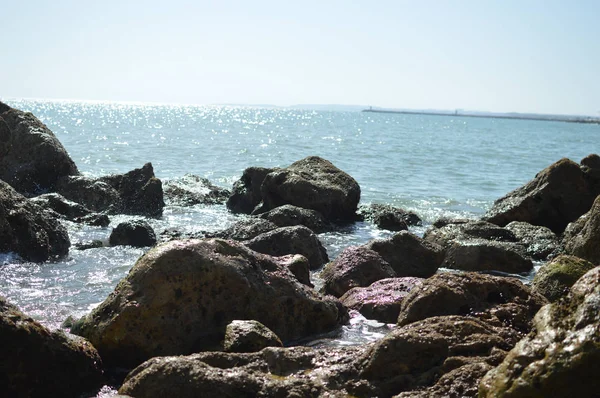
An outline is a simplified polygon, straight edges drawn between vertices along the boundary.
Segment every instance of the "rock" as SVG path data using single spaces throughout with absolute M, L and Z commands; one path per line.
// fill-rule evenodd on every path
M 110 221 L 107 215 L 95 213 L 80 204 L 68 200 L 61 195 L 56 193 L 48 193 L 32 198 L 31 201 L 46 209 L 48 209 L 54 212 L 59 216 L 73 222 L 84 223 L 89 225 L 105 227 L 109 225 Z
M 112 231 L 110 235 L 109 242 L 111 246 L 117 246 L 121 245 L 125 246 L 144 247 L 154 246 L 157 242 L 155 233 L 151 226 L 144 220 L 131 220 L 129 221 L 120 223 Z
M 361 207 L 360 212 L 366 219 L 374 223 L 378 228 L 395 231 L 407 230 L 410 225 L 420 225 L 423 221 L 413 212 L 412 212 L 386 204 L 369 204 L 371 205 Z
M 367 287 L 356 287 L 349 290 L 340 298 L 341 303 L 347 308 L 357 310 L 365 317 L 387 323 L 396 323 L 398 318 L 401 302 L 415 286 L 422 284 L 422 278 L 407 277 L 402 278 L 389 278 L 380 280 Z
M 17 192 L 7 183 L 0 181 L 0 252 L 14 252 L 26 260 L 36 262 L 42 262 L 51 258 L 64 256 L 68 253 L 70 242 L 67 230 L 60 224 L 58 220 L 39 206 L 27 199 Z
M 475 366 L 487 369 L 502 360 L 506 350 L 510 349 L 519 339 L 519 334 L 510 328 L 494 326 L 475 318 L 463 316 L 444 316 L 430 318 L 396 329 L 370 347 L 359 357 L 357 365 L 360 370 L 360 376 L 378 387 L 378 396 L 390 397 L 401 392 L 411 391 L 400 396 L 422 396 L 427 397 L 436 396 L 430 393 L 436 390 L 449 390 L 447 383 L 449 375 L 460 373 Z M 477 383 L 485 371 L 480 371 L 470 376 L 472 385 L 460 385 L 463 396 L 475 396 Z M 452 387 L 457 388 L 460 383 L 455 380 Z
M 224 350 L 227 352 L 256 352 L 261 350 L 266 347 L 282 347 L 283 344 L 277 335 L 261 323 L 253 320 L 234 320 L 226 327 L 224 343 Z
M 548 258 L 555 257 L 562 249 L 560 242 L 556 234 L 546 227 L 540 226 L 535 226 L 525 222 L 513 221 L 506 226 L 506 229 L 513 233 L 520 243 L 526 247 L 526 255 L 537 260 L 547 260 Z
M 534 326 L 532 332 L 516 344 L 500 365 L 486 374 L 479 386 L 479 397 L 588 397 L 597 396 L 600 386 L 600 379 L 598 375 L 598 364 L 600 360 L 600 266 L 587 273 L 574 285 L 565 299 L 545 306 L 537 313 L 533 321 Z
M 79 174 L 77 167 L 55 135 L 38 119 L 33 114 L 11 108 L 3 104 L 0 116 L 0 179 L 5 181 L 18 192 L 28 197 L 52 191 L 60 178 Z
M 565 234 L 563 241 L 566 253 L 576 256 L 589 261 L 595 264 L 600 264 L 600 195 L 594 202 L 592 208 L 583 216 L 569 227 L 570 232 Z
M 226 229 L 212 234 L 207 234 L 208 237 L 214 237 L 226 239 L 231 239 L 241 241 L 250 240 L 264 233 L 277 229 L 279 227 L 270 221 L 256 217 L 251 217 L 246 219 L 242 219 L 234 223 L 233 225 Z
M 451 247 L 446 250 L 445 258 L 441 266 L 445 268 L 469 271 L 497 271 L 514 274 L 527 273 L 533 269 L 533 265 L 532 261 L 524 257 L 518 252 L 514 250 L 514 246 L 504 244 L 504 242 L 494 242 L 481 239 L 464 242 L 454 242 Z
M 296 278 L 299 282 L 305 285 L 310 287 L 314 287 L 310 280 L 310 265 L 308 260 L 304 255 L 295 254 L 291 255 L 280 256 L 278 260 L 282 266 L 286 267 Z
M 78 177 L 69 177 L 61 179 L 57 184 L 56 191 L 68 199 L 81 204 L 90 209 L 97 212 L 107 212 L 113 214 L 121 214 L 138 215 L 154 217 L 161 215 L 164 206 L 162 185 L 161 181 L 154 176 L 153 168 L 151 163 L 147 163 L 140 169 L 136 169 L 124 174 L 111 175 L 98 178 Z
M 434 316 L 451 315 L 467 315 L 482 319 L 491 324 L 500 326 L 507 325 L 526 334 L 530 328 L 530 322 L 535 314 L 547 301 L 543 296 L 538 293 L 532 292 L 530 288 L 514 278 L 502 277 L 473 273 L 456 274 L 452 273 L 439 273 L 426 280 L 420 285 L 411 290 L 402 302 L 397 325 L 404 325 Z
M 229 190 L 213 185 L 209 180 L 195 175 L 187 174 L 183 178 L 168 181 L 163 184 L 165 200 L 169 205 L 184 206 L 191 206 L 201 204 L 212 205 L 225 203 L 232 193 Z
M 314 210 L 306 209 L 291 205 L 283 205 L 257 216 L 273 223 L 279 227 L 302 225 L 310 229 L 316 233 L 321 233 L 331 231 L 333 227 L 320 213 Z
M 397 277 L 413 276 L 425 278 L 434 274 L 441 264 L 444 258 L 444 253 L 442 248 L 438 245 L 424 240 L 406 231 L 402 231 L 387 239 L 380 239 L 369 242 L 366 247 L 378 253 L 394 270 Z
M 569 290 L 577 280 L 594 267 L 592 263 L 577 257 L 568 255 L 561 255 L 541 267 L 534 277 L 532 285 L 532 290 L 545 296 L 548 300 L 552 302 L 556 301 L 567 294 Z
M 351 393 L 357 396 L 374 396 L 369 390 L 357 391 L 361 382 L 344 384 L 344 378 L 352 378 L 356 373 L 351 366 L 361 348 L 349 347 L 316 350 L 308 347 L 275 348 L 269 347 L 258 352 L 242 354 L 236 353 L 206 352 L 183 357 L 159 357 L 150 359 L 131 372 L 118 392 L 136 397 L 175 396 L 180 398 L 205 397 L 333 397 L 346 397 Z
M 26 316 L 16 307 L 0 297 L 0 361 L 0 390 L 5 397 L 24 397 L 79 396 L 85 393 L 94 393 L 104 382 L 102 362 L 97 352 L 90 343 L 80 338 L 70 338 L 60 331 L 52 332 L 36 321 Z
M 386 278 L 392 278 L 397 275 L 388 262 L 387 262 L 376 252 L 364 246 L 350 246 L 342 251 L 334 261 L 326 264 L 320 275 L 324 282 L 323 289 L 324 293 L 333 295 L 339 297 L 349 290 L 355 287 L 365 287 L 379 280 Z
M 105 246 L 105 243 L 101 240 L 93 240 L 84 242 L 76 243 L 75 245 L 75 249 L 80 250 L 87 250 L 96 248 L 100 248 Z
M 463 218 L 457 218 L 441 217 L 432 223 L 433 227 L 437 228 L 441 228 L 449 224 L 464 224 L 472 221 L 474 220 Z
M 278 169 L 255 167 L 252 167 L 245 169 L 240 179 L 234 183 L 231 195 L 226 202 L 226 207 L 234 213 L 240 213 L 249 214 L 262 202 L 261 186 L 267 174 Z
M 183 355 L 204 350 L 217 349 L 223 339 L 226 325 L 236 319 L 253 319 L 262 323 L 277 334 L 285 342 L 304 338 L 310 335 L 330 331 L 348 319 L 347 313 L 338 301 L 331 297 L 323 297 L 299 282 L 277 258 L 257 253 L 237 242 L 217 239 L 173 241 L 155 247 L 142 256 L 106 300 L 74 326 L 72 332 L 88 338 L 97 349 L 106 363 L 125 367 L 134 366 L 154 356 L 167 355 Z
M 315 210 L 322 214 L 329 221 L 352 221 L 357 218 L 356 214 L 358 203 L 360 199 L 360 188 L 358 184 L 351 176 L 334 166 L 331 162 L 316 156 L 311 156 L 296 162 L 286 168 L 272 171 L 265 176 L 260 189 L 263 202 L 260 209 L 256 209 L 255 213 L 265 212 L 286 204 L 291 204 L 303 208 Z
M 450 221 L 443 223 L 438 223 L 439 227 L 434 227 L 427 230 L 423 237 L 424 240 L 435 243 L 447 249 L 451 247 L 456 241 L 470 241 L 476 239 L 481 239 L 498 242 L 517 242 L 518 239 L 513 232 L 509 230 L 488 222 L 479 220 L 458 220 L 458 222 Z
M 274 256 L 281 256 L 291 254 L 300 254 L 306 257 L 309 261 L 310 269 L 317 269 L 330 260 L 325 249 L 317 237 L 308 227 L 300 226 L 278 228 L 274 230 L 261 234 L 250 240 L 243 242 L 249 248 L 260 253 L 267 254 Z
M 484 218 L 488 221 L 498 225 L 504 226 L 513 221 L 523 221 L 535 225 L 545 226 L 558 234 L 562 233 L 567 225 L 589 210 L 594 200 L 600 193 L 600 187 L 589 167 L 583 167 L 572 161 L 565 158 L 553 164 L 536 175 L 533 180 L 496 201 Z

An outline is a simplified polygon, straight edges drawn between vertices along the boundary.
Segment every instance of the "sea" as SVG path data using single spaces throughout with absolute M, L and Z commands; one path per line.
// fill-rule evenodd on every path
M 600 125 L 545 121 L 319 110 L 299 107 L 295 108 L 240 106 L 215 106 L 4 99 L 10 106 L 33 113 L 53 131 L 84 175 L 95 176 L 126 172 L 151 162 L 157 177 L 164 181 L 181 179 L 187 174 L 205 177 L 215 184 L 229 189 L 248 166 L 284 167 L 307 156 L 316 155 L 326 159 L 355 178 L 361 186 L 361 204 L 386 203 L 416 212 L 425 222 L 411 231 L 420 235 L 439 217 L 479 218 L 499 198 L 530 180 L 541 170 L 565 156 L 577 162 L 590 153 L 599 153 Z M 66 258 L 41 264 L 27 263 L 10 253 L 0 254 L 0 293 L 30 316 L 52 329 L 60 328 L 66 317 L 80 318 L 105 299 L 145 250 L 127 247 L 103 247 L 83 251 L 72 249 Z M 224 205 L 198 205 L 191 207 L 166 206 L 162 218 L 149 220 L 158 234 L 169 227 L 189 232 L 222 230 L 243 217 L 230 214 Z M 390 327 L 354 314 L 351 324 L 332 334 L 315 338 L 313 344 L 353 345 L 381 338 Z M 344 247 L 390 236 L 390 232 L 380 230 L 365 221 L 335 232 L 318 235 L 333 260 Z M 97 239 L 107 241 L 112 228 L 132 216 L 113 216 L 110 227 L 104 228 L 65 223 L 73 245 Z M 318 271 L 311 278 L 319 286 Z

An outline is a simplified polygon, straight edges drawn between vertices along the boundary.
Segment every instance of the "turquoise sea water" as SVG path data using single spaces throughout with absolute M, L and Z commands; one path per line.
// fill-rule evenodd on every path
M 32 112 L 54 132 L 84 174 L 96 176 L 112 173 L 123 173 L 152 161 L 156 176 L 164 180 L 175 179 L 189 173 L 207 177 L 218 185 L 229 187 L 248 166 L 284 166 L 310 155 L 323 156 L 354 177 L 362 187 L 362 203 L 388 203 L 415 211 L 429 224 L 440 216 L 477 217 L 484 213 L 495 200 L 528 181 L 539 171 L 564 156 L 579 161 L 590 153 L 597 153 L 600 140 L 600 126 L 570 123 L 438 116 L 336 112 L 275 108 L 157 105 L 52 101 L 13 100 L 7 102 L 14 107 Z M 10 254 L 0 255 L 0 293 L 48 326 L 55 328 L 69 315 L 80 317 L 106 297 L 144 251 L 121 247 L 72 251 L 67 258 L 56 263 L 36 264 L 23 263 Z M 183 208 L 170 206 L 161 219 L 151 221 L 158 233 L 169 226 L 190 231 L 215 231 L 226 227 L 237 219 L 222 206 L 199 206 Z M 389 235 L 364 222 L 345 230 L 320 236 L 332 258 L 346 246 Z M 381 325 L 357 320 L 338 337 L 339 345 L 379 338 Z M 68 224 L 72 243 L 108 238 L 111 228 L 128 217 L 118 215 L 107 229 Z M 426 226 L 413 231 L 422 233 Z

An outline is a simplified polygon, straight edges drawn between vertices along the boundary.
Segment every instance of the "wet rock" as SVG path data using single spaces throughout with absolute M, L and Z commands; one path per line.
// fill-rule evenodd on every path
M 324 282 L 323 289 L 324 293 L 333 295 L 339 297 L 349 290 L 355 287 L 365 287 L 379 280 L 386 278 L 392 278 L 397 275 L 388 262 L 387 262 L 376 252 L 364 246 L 350 246 L 342 251 L 334 261 L 326 264 L 320 275 Z
M 598 365 L 600 358 L 600 267 L 596 267 L 584 275 L 571 289 L 566 298 L 543 307 L 535 316 L 533 331 L 516 344 L 499 366 L 487 373 L 480 384 L 479 397 L 568 397 L 589 397 L 596 396 L 600 388 L 600 379 L 598 375 Z
M 424 281 L 422 285 L 416 286 L 402 302 L 397 325 L 404 325 L 434 316 L 449 315 L 467 315 L 482 319 L 491 324 L 500 326 L 507 325 L 526 334 L 530 328 L 530 322 L 535 314 L 547 301 L 543 296 L 535 292 L 515 278 L 502 277 L 473 273 L 439 273 Z
M 378 228 L 394 231 L 408 230 L 408 226 L 419 225 L 423 222 L 414 212 L 412 212 L 386 204 L 371 204 L 367 206 L 361 206 L 360 213 L 365 219 L 374 223 Z
M 164 206 L 162 185 L 161 181 L 154 176 L 153 168 L 151 163 L 147 163 L 140 169 L 136 169 L 124 174 L 111 175 L 98 178 L 78 177 L 69 177 L 61 179 L 57 184 L 56 191 L 68 199 L 81 204 L 90 209 L 97 212 L 106 212 L 112 214 L 121 214 L 138 215 L 154 217 L 161 215 Z
M 560 242 L 556 234 L 546 227 L 540 226 L 535 226 L 525 222 L 513 221 L 506 226 L 506 229 L 513 233 L 518 240 L 520 244 L 524 245 L 526 249 L 526 255 L 537 260 L 545 260 L 554 257 L 560 253 L 562 249 Z
M 234 183 L 231 195 L 228 199 L 226 203 L 227 208 L 234 213 L 240 213 L 249 214 L 262 202 L 261 186 L 267 174 L 278 169 L 257 167 L 252 167 L 245 169 L 240 179 Z
M 551 165 L 537 174 L 533 180 L 496 201 L 484 218 L 488 221 L 498 225 L 504 226 L 513 221 L 523 221 L 535 225 L 545 226 L 558 234 L 562 233 L 567 225 L 589 210 L 594 200 L 600 193 L 600 186 L 592 170 L 587 166 L 581 166 L 574 162 L 565 158 Z
M 10 185 L 18 192 L 28 197 L 33 196 L 53 190 L 57 182 L 61 177 L 79 175 L 77 167 L 55 135 L 38 119 L 33 114 L 11 108 L 3 104 L 0 115 L 0 178 Z
M 286 168 L 272 171 L 265 176 L 260 189 L 263 203 L 254 213 L 262 213 L 286 204 L 291 204 L 303 208 L 315 210 L 322 214 L 329 221 L 352 221 L 357 218 L 356 214 L 358 203 L 360 199 L 360 188 L 358 184 L 351 176 L 334 166 L 331 162 L 316 156 L 311 156 L 296 162 Z
M 317 269 L 330 260 L 325 249 L 317 237 L 308 227 L 300 226 L 278 228 L 274 230 L 261 234 L 250 240 L 243 242 L 247 247 L 260 253 L 267 254 L 274 256 L 281 256 L 291 254 L 300 254 L 306 257 L 309 261 L 310 269 Z
M 253 320 L 233 320 L 226 328 L 224 341 L 223 345 L 226 352 L 256 352 L 261 350 L 266 347 L 282 347 L 283 344 L 277 335 L 261 323 Z
M 31 201 L 46 209 L 50 210 L 56 213 L 57 216 L 73 222 L 84 223 L 89 225 L 105 227 L 109 225 L 110 221 L 108 215 L 95 213 L 80 204 L 68 200 L 61 195 L 56 193 L 48 193 L 32 198 Z
M 84 339 L 67 337 L 62 331 L 52 332 L 33 319 L 26 316 L 15 306 L 0 297 L 0 362 L 0 390 L 5 397 L 24 397 L 79 396 L 85 393 L 92 393 L 103 384 L 104 379 L 101 359 L 92 345 Z
M 285 342 L 304 338 L 310 335 L 330 331 L 348 319 L 347 313 L 338 301 L 331 297 L 323 297 L 298 281 L 277 258 L 257 253 L 236 242 L 217 239 L 173 241 L 155 247 L 139 259 L 127 276 L 107 299 L 73 327 L 72 332 L 88 338 L 98 350 L 105 362 L 122 366 L 134 366 L 154 356 L 167 355 L 182 355 L 205 350 L 218 349 L 224 336 L 226 325 L 236 319 L 255 319 L 271 329 Z
M 434 227 L 427 230 L 423 237 L 427 241 L 435 243 L 447 249 L 451 247 L 456 241 L 470 241 L 476 239 L 481 239 L 498 242 L 517 242 L 518 239 L 513 232 L 509 230 L 488 222 L 479 220 L 458 220 L 457 222 L 449 220 L 439 227 Z
M 494 242 L 480 239 L 463 242 L 454 242 L 446 251 L 444 260 L 441 266 L 445 268 L 469 271 L 497 271 L 514 274 L 527 273 L 533 269 L 533 264 L 531 260 L 525 257 L 515 250 L 513 245 L 507 245 L 502 242 Z
M 167 181 L 163 184 L 165 200 L 169 205 L 184 206 L 191 206 L 201 204 L 212 205 L 225 203 L 232 193 L 228 190 L 217 186 L 211 183 L 208 179 L 194 175 L 188 174 L 179 179 Z
M 310 280 L 310 265 L 308 260 L 305 256 L 297 254 L 292 255 L 287 255 L 279 257 L 278 260 L 280 264 L 290 270 L 290 271 L 296 278 L 299 282 L 305 285 L 310 287 L 314 287 Z
M 130 220 L 119 224 L 112 231 L 109 238 L 109 244 L 112 246 L 117 246 L 121 245 L 125 246 L 144 247 L 154 246 L 157 242 L 155 233 L 152 227 L 145 220 Z
M 42 262 L 51 258 L 64 256 L 68 253 L 70 242 L 67 231 L 55 217 L 41 207 L 27 199 L 17 192 L 7 183 L 0 181 L 0 252 L 15 252 L 25 260 L 37 262 Z
M 250 240 L 264 233 L 277 229 L 279 227 L 270 221 L 256 217 L 251 217 L 246 219 L 242 219 L 234 223 L 233 225 L 226 229 L 212 234 L 207 234 L 208 237 L 214 237 L 226 239 L 231 239 L 241 241 Z
M 452 385 L 448 386 L 448 378 L 452 375 L 465 374 L 468 369 L 479 366 L 484 370 L 501 361 L 506 350 L 510 349 L 518 340 L 520 335 L 510 328 L 491 325 L 479 319 L 463 316 L 444 316 L 430 318 L 396 329 L 367 349 L 358 361 L 361 377 L 367 380 L 378 388 L 378 396 L 388 397 L 402 392 L 411 391 L 400 396 L 433 396 L 432 391 L 447 391 L 453 388 L 463 391 L 464 396 L 474 396 L 479 378 L 484 375 L 482 370 L 466 378 L 471 385 L 461 384 L 459 380 L 454 380 Z
M 438 245 L 434 243 L 426 241 L 406 231 L 402 231 L 387 239 L 382 239 L 374 240 L 366 244 L 366 247 L 378 253 L 392 268 L 395 272 L 397 277 L 413 276 L 425 278 L 434 274 L 441 264 L 444 258 L 444 253 L 442 248 Z
M 74 245 L 76 250 L 87 250 L 96 248 L 100 248 L 105 246 L 105 243 L 101 240 L 92 240 L 90 241 L 77 243 Z
M 582 277 L 585 273 L 594 268 L 593 264 L 587 261 L 577 257 L 568 255 L 561 255 L 540 268 L 534 277 L 532 285 L 532 290 L 545 296 L 549 301 L 554 302 L 566 295 L 575 282 Z
M 320 213 L 314 210 L 306 209 L 291 205 L 283 205 L 257 216 L 273 223 L 279 227 L 302 225 L 310 229 L 316 233 L 321 233 L 331 231 L 333 227 Z
M 422 284 L 423 278 L 405 277 L 403 278 L 389 278 L 380 280 L 367 287 L 356 287 L 349 290 L 340 298 L 341 303 L 348 308 L 359 311 L 365 317 L 387 323 L 396 323 L 399 315 L 401 302 L 415 286 Z
M 595 264 L 600 264 L 600 195 L 594 202 L 592 207 L 586 214 L 569 226 L 569 233 L 565 233 L 563 241 L 566 253 L 576 256 L 589 261 Z
M 433 227 L 437 228 L 441 228 L 449 224 L 464 224 L 472 221 L 474 220 L 463 218 L 455 218 L 445 217 L 441 217 L 432 223 Z

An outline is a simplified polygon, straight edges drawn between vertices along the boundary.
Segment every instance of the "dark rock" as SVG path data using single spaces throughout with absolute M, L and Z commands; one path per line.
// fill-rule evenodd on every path
M 7 183 L 0 181 L 0 252 L 17 252 L 23 259 L 36 262 L 42 262 L 51 258 L 64 256 L 68 253 L 70 242 L 67 231 L 54 216 L 18 193 Z
M 580 163 L 580 164 L 590 169 L 600 169 L 600 156 L 596 154 L 591 154 L 582 159 Z
M 526 273 L 533 269 L 533 262 L 515 250 L 513 245 L 508 245 L 503 242 L 496 242 L 480 239 L 463 242 L 454 242 L 451 247 L 447 249 L 444 260 L 441 266 L 445 268 L 469 271 L 498 271 L 511 274 Z
M 33 114 L 4 106 L 0 115 L 0 179 L 5 181 L 18 192 L 26 196 L 33 196 L 53 190 L 57 182 L 61 178 L 79 174 L 77 167 L 55 135 L 38 119 Z
M 516 344 L 499 366 L 487 373 L 479 385 L 479 397 L 590 397 L 597 396 L 600 386 L 600 379 L 598 375 L 598 365 L 600 358 L 600 266 L 586 273 L 574 286 L 566 298 L 545 306 L 537 313 L 533 321 L 533 331 Z
M 426 278 L 434 274 L 441 264 L 444 258 L 444 253 L 442 247 L 434 243 L 426 241 L 406 231 L 402 231 L 387 239 L 374 240 L 366 244 L 366 247 L 378 253 L 394 270 L 397 277 L 413 276 Z
M 90 209 L 97 212 L 107 212 L 113 214 L 121 214 L 140 215 L 153 217 L 161 215 L 164 206 L 162 184 L 160 180 L 154 177 L 152 163 L 147 163 L 140 169 L 135 169 L 125 174 L 111 175 L 98 178 L 78 177 L 70 177 L 61 179 L 56 186 L 56 191 L 68 199 L 81 204 Z
M 226 229 L 212 234 L 207 234 L 208 237 L 214 237 L 226 239 L 231 239 L 241 241 L 252 239 L 264 233 L 277 229 L 279 227 L 270 221 L 256 217 L 251 217 L 246 219 L 242 219 L 234 223 L 233 225 Z
M 355 287 L 365 287 L 381 279 L 396 277 L 396 273 L 388 263 L 376 252 L 363 246 L 350 246 L 342 251 L 334 261 L 326 264 L 320 275 L 324 282 L 323 289 L 323 293 L 330 294 L 339 297 L 349 290 Z
M 576 256 L 589 261 L 595 264 L 600 264 L 600 195 L 594 202 L 592 207 L 588 212 L 575 222 L 568 227 L 569 233 L 565 233 L 563 240 L 566 253 Z
M 243 242 L 247 247 L 260 253 L 267 254 L 274 256 L 281 256 L 291 254 L 300 254 L 304 256 L 308 259 L 310 265 L 310 269 L 317 269 L 330 260 L 325 249 L 317 237 L 308 227 L 300 226 L 278 228 L 274 230 L 261 234 L 250 240 Z
M 537 260 L 545 260 L 559 254 L 562 249 L 560 242 L 556 234 L 546 227 L 540 226 L 536 226 L 523 222 L 513 221 L 506 226 L 505 228 L 513 233 L 520 243 L 526 247 L 526 254 L 530 257 Z
M 253 320 L 233 320 L 226 328 L 224 341 L 223 345 L 226 352 L 256 352 L 261 350 L 266 347 L 282 347 L 283 344 L 277 335 L 261 323 Z
M 286 267 L 296 278 L 299 282 L 305 285 L 310 287 L 314 287 L 310 280 L 310 265 L 308 260 L 305 256 L 297 254 L 292 255 L 280 256 L 278 260 L 281 265 Z
M 109 225 L 110 221 L 107 215 L 95 213 L 80 204 L 68 200 L 61 195 L 56 193 L 48 193 L 32 198 L 31 201 L 46 209 L 48 209 L 54 212 L 59 216 L 70 221 L 80 223 L 84 223 L 89 225 L 105 227 Z
M 214 185 L 207 179 L 194 175 L 189 174 L 180 179 L 167 181 L 163 184 L 165 200 L 169 205 L 184 206 L 191 206 L 201 204 L 212 205 L 225 203 L 232 193 L 228 190 Z
M 263 203 L 260 209 L 255 210 L 255 214 L 265 212 L 286 204 L 290 204 L 304 208 L 318 211 L 327 219 L 333 221 L 352 221 L 357 218 L 356 214 L 358 203 L 360 199 L 360 188 L 358 184 L 351 176 L 334 166 L 331 162 L 316 156 L 311 156 L 296 162 L 286 168 L 272 171 L 265 176 L 260 189 Z
M 458 222 L 450 221 L 439 227 L 435 227 L 428 229 L 425 233 L 423 238 L 427 241 L 435 243 L 447 249 L 451 247 L 456 241 L 469 241 L 475 239 L 482 239 L 499 242 L 517 242 L 518 239 L 513 232 L 509 230 L 488 222 L 477 220 L 459 220 Z
M 302 225 L 310 229 L 316 233 L 321 233 L 331 231 L 333 227 L 320 213 L 314 210 L 306 209 L 291 205 L 283 205 L 259 215 L 260 218 L 270 221 L 279 227 Z
M 80 250 L 85 250 L 103 247 L 105 246 L 104 242 L 101 240 L 92 240 L 92 241 L 77 243 L 75 245 L 75 249 Z
M 436 228 L 441 228 L 449 224 L 464 224 L 472 221 L 474 220 L 462 218 L 464 219 L 458 219 L 446 217 L 441 217 L 434 221 L 432 225 Z
M 538 293 L 532 292 L 530 288 L 514 278 L 502 277 L 473 273 L 456 274 L 452 273 L 440 273 L 424 281 L 422 285 L 416 286 L 402 302 L 397 325 L 404 325 L 434 316 L 449 315 L 467 315 L 482 319 L 491 324 L 502 326 L 509 326 L 524 333 L 528 332 L 530 328 L 530 322 L 535 314 L 547 301 L 543 296 Z
M 101 359 L 93 346 L 83 338 L 70 338 L 60 331 L 52 332 L 33 319 L 26 316 L 16 307 L 0 297 L 0 365 L 0 390 L 3 397 L 38 397 L 79 396 L 84 393 L 92 393 L 102 385 L 104 381 Z
M 412 212 L 386 204 L 371 204 L 367 206 L 361 206 L 360 213 L 365 219 L 374 223 L 379 228 L 394 231 L 408 230 L 408 226 L 419 225 L 423 222 L 414 212 Z
M 496 201 L 492 207 L 485 216 L 486 220 L 500 226 L 504 226 L 513 221 L 523 221 L 535 225 L 545 226 L 558 234 L 562 233 L 567 225 L 589 210 L 594 200 L 600 193 L 600 185 L 587 166 L 583 167 L 572 161 L 565 158 L 553 164 L 536 175 L 533 180 Z
M 389 278 L 380 280 L 367 287 L 356 287 L 349 290 L 340 298 L 341 303 L 348 308 L 359 311 L 362 315 L 369 319 L 373 319 L 387 323 L 396 323 L 400 310 L 400 305 L 402 301 L 414 287 L 419 285 L 424 281 L 420 278 L 408 277 L 402 278 Z
M 552 302 L 556 301 L 567 294 L 570 289 L 583 275 L 595 266 L 591 263 L 578 257 L 567 255 L 561 255 L 544 265 L 539 269 L 534 277 L 532 285 L 532 290 L 545 296 L 548 300 Z
M 255 319 L 271 329 L 285 342 L 332 330 L 348 319 L 347 313 L 338 301 L 331 297 L 323 297 L 299 282 L 277 258 L 257 253 L 236 242 L 217 239 L 173 241 L 158 246 L 141 257 L 111 295 L 73 328 L 72 332 L 88 338 L 98 350 L 106 363 L 127 367 L 136 365 L 154 356 L 167 355 L 179 355 L 218 348 L 223 339 L 226 325 L 236 319 Z
M 240 179 L 234 183 L 231 195 L 226 203 L 227 208 L 234 213 L 240 213 L 249 214 L 262 202 L 261 186 L 267 174 L 278 169 L 255 167 L 251 167 L 246 169 L 245 169 Z
M 112 231 L 110 235 L 109 242 L 111 246 L 116 246 L 121 245 L 139 247 L 145 247 L 154 246 L 157 242 L 156 236 L 151 226 L 145 220 L 131 220 L 119 224 Z

